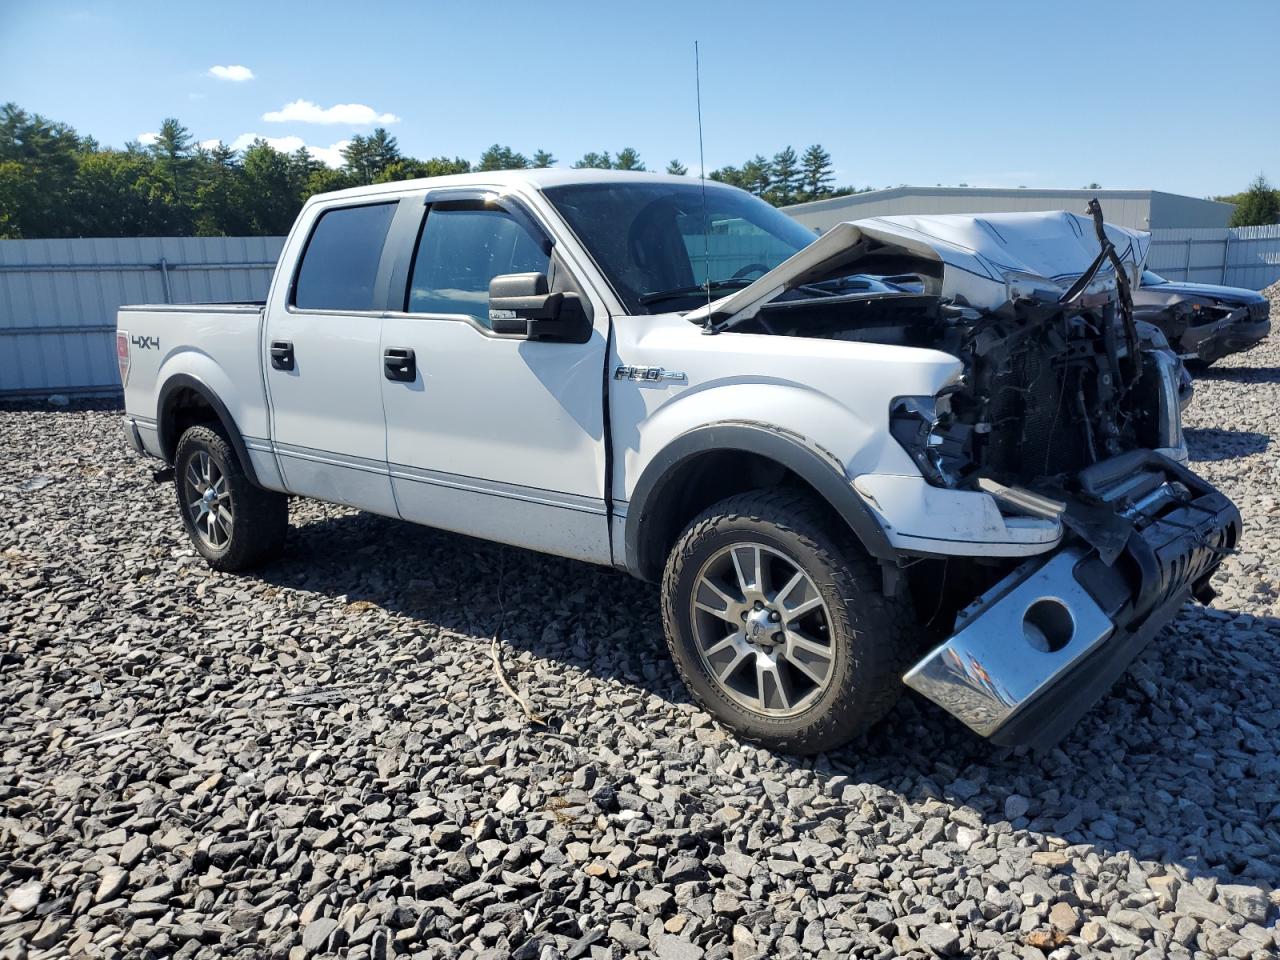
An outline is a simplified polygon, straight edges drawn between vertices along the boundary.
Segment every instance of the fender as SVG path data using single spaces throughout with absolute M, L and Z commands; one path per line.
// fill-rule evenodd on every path
M 675 438 L 649 462 L 641 475 L 627 508 L 624 537 L 626 566 L 643 577 L 653 560 L 643 555 L 643 532 L 646 516 L 661 501 L 666 483 L 680 465 L 701 454 L 728 450 L 752 453 L 776 462 L 804 479 L 844 520 L 866 550 L 880 561 L 895 561 L 897 556 L 873 512 L 857 493 L 843 467 L 833 455 L 790 432 L 765 424 L 739 421 L 710 424 L 692 429 Z
M 175 447 L 179 438 L 171 435 L 173 420 L 169 407 L 175 393 L 181 389 L 189 389 L 203 398 L 213 409 L 237 456 L 250 482 L 257 486 L 261 486 L 239 429 L 224 403 L 205 382 L 190 374 L 180 372 L 170 377 L 160 390 L 157 405 L 158 418 L 157 427 L 159 443 L 162 450 L 167 451 Z

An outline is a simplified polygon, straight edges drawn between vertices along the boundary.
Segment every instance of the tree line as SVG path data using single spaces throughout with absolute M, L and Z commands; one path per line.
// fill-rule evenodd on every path
M 260 138 L 239 151 L 220 142 L 210 148 L 199 144 L 177 119 L 165 119 L 152 143 L 129 142 L 123 149 L 112 149 L 64 124 L 8 103 L 0 107 L 0 238 L 281 235 L 287 232 L 303 203 L 312 195 L 355 186 L 466 172 L 551 167 L 559 161 L 543 148 L 528 155 L 496 142 L 474 162 L 458 157 L 415 158 L 402 153 L 395 137 L 382 128 L 352 138 L 341 152 L 342 166 L 328 167 L 304 148 L 284 153 Z M 708 173 L 708 178 L 741 187 L 777 205 L 852 193 L 852 188 L 836 188 L 831 156 L 818 144 L 799 155 L 789 146 L 769 159 L 759 154 L 740 166 L 726 166 Z M 626 146 L 617 152 L 591 151 L 572 163 L 571 167 L 646 171 L 638 150 Z M 667 173 L 685 175 L 689 169 L 677 159 L 664 166 Z

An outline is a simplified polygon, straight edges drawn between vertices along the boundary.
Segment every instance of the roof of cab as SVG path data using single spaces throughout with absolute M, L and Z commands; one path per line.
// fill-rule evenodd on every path
M 560 168 L 527 169 L 487 171 L 399 181 L 356 187 L 314 196 L 312 200 L 328 201 L 337 199 L 360 198 L 427 188 L 452 187 L 508 187 L 520 185 L 530 186 L 540 190 L 546 187 L 564 185 L 641 182 L 646 183 L 682 183 L 699 182 L 696 177 L 642 171 Z

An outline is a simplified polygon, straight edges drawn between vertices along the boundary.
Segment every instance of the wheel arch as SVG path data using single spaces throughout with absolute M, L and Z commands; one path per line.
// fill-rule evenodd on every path
M 159 445 L 166 461 L 172 464 L 178 441 L 186 427 L 199 423 L 216 422 L 222 427 L 249 481 L 256 486 L 261 486 L 241 433 L 225 404 L 203 380 L 189 373 L 177 373 L 168 378 L 160 390 L 157 405 L 157 429 Z
M 797 435 L 763 423 L 727 422 L 696 427 L 675 438 L 646 464 L 628 504 L 624 530 L 625 567 L 636 576 L 649 581 L 659 580 L 666 555 L 685 525 L 699 512 L 724 497 L 762 485 L 760 479 L 774 473 L 773 482 L 798 483 L 835 511 L 870 555 L 881 561 L 896 560 L 896 554 L 874 514 L 854 489 L 850 479 L 835 456 Z M 746 468 L 746 475 L 716 478 L 711 467 Z

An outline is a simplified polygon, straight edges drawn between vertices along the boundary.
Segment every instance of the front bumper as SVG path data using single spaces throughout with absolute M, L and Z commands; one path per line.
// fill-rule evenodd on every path
M 1269 318 L 1256 319 L 1252 317 L 1247 307 L 1241 307 L 1218 324 L 1208 324 L 1203 327 L 1188 327 L 1180 343 L 1184 358 L 1197 359 L 1205 363 L 1211 363 L 1228 355 L 1246 350 L 1261 342 L 1270 333 L 1271 325 Z
M 1051 555 L 1023 564 L 961 612 L 953 635 L 912 667 L 903 680 L 993 743 L 1046 749 L 1055 744 L 1111 685 L 1189 597 L 1212 598 L 1207 583 L 1225 553 L 1234 547 L 1240 534 L 1240 514 L 1226 497 L 1184 467 L 1157 454 L 1139 451 L 1091 467 L 1079 476 L 1090 505 L 1063 516 L 1074 535 Z

